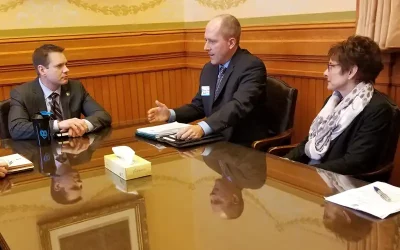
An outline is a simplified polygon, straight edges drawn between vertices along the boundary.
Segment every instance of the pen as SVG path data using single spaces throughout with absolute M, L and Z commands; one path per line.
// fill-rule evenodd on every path
M 381 198 L 388 202 L 391 202 L 391 199 L 377 187 L 374 187 L 374 190 L 377 191 L 375 192 L 379 194 Z

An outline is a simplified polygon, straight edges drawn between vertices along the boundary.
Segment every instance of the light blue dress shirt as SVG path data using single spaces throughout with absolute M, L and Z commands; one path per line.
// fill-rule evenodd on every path
M 213 131 L 209 125 L 204 121 L 202 121 L 197 124 L 203 129 L 204 133 L 205 136 L 211 134 Z M 176 114 L 174 110 L 172 109 L 170 109 L 170 117 L 168 121 L 169 122 L 174 122 L 176 119 Z M 228 68 L 230 61 L 230 60 L 223 65 L 219 65 L 219 69 L 220 71 L 221 67 Z

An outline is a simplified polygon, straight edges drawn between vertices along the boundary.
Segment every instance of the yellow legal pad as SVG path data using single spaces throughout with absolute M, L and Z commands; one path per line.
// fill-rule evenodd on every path
M 105 167 L 117 175 L 126 180 L 138 178 L 151 175 L 151 162 L 148 161 L 136 155 L 134 157 L 133 164 L 128 164 L 124 161 L 114 154 L 106 155 L 104 157 Z

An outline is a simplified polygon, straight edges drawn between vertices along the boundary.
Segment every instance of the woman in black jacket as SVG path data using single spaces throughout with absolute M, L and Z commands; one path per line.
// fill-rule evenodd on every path
M 376 78 L 383 68 L 380 48 L 372 39 L 361 36 L 351 36 L 346 40 L 331 47 L 328 53 L 330 59 L 327 68 L 324 73 L 328 83 L 327 88 L 334 93 L 326 100 L 324 106 L 312 123 L 307 138 L 284 157 L 342 174 L 359 174 L 369 172 L 377 168 L 379 164 L 385 149 L 384 145 L 389 137 L 390 127 L 394 112 L 393 105 L 385 95 L 374 89 L 373 85 Z

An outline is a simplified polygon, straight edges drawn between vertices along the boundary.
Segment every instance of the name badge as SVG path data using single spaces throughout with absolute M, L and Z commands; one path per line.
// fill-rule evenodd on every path
M 201 96 L 210 96 L 210 86 L 201 86 Z

